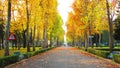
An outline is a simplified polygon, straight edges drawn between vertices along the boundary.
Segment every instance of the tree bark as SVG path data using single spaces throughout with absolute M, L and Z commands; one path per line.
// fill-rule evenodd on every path
M 112 27 L 113 23 L 112 25 L 112 19 L 110 17 L 110 9 L 109 5 L 108 0 L 106 0 L 107 11 L 108 19 L 109 31 L 109 43 L 110 49 L 110 53 L 112 53 L 114 47 L 113 44 L 113 25 Z
M 75 39 L 73 35 L 72 38 L 72 46 L 75 46 Z
M 91 25 L 92 27 L 91 22 L 87 22 L 89 23 L 89 41 L 88 45 L 92 47 L 93 48 L 92 42 L 91 31 Z
M 36 23 L 34 23 L 34 28 L 33 39 L 33 51 L 37 50 L 35 48 L 35 37 L 36 33 L 35 35 L 36 31 Z
M 82 47 L 82 38 L 80 36 L 79 41 L 79 47 Z
M 8 40 L 10 28 L 11 15 L 11 0 L 8 0 L 8 12 L 7 21 L 5 34 L 5 39 L 4 44 L 5 42 L 4 47 L 4 56 L 8 56 L 9 54 L 9 49 Z
M 52 45 L 52 32 L 50 32 L 50 48 Z
M 2 42 L 1 44 L 2 40 L 1 38 L 0 41 L 0 51 L 2 48 Z
M 16 39 L 18 40 L 15 41 L 17 45 L 18 49 L 19 51 L 20 49 L 20 42 L 21 44 L 20 38 L 21 40 L 20 33 L 18 32 L 16 32 Z
M 87 50 L 88 46 L 88 39 L 86 29 L 84 33 L 86 34 L 84 34 L 85 38 L 85 50 Z
M 59 45 L 59 38 L 57 37 L 56 36 L 57 40 L 57 48 Z
M 26 11 L 27 23 L 26 21 L 27 27 L 27 36 L 26 40 L 27 46 L 27 52 L 30 52 L 30 48 L 29 41 L 29 15 L 28 4 L 28 0 L 26 0 Z
M 2 47 L 4 50 L 4 36 L 3 34 L 2 41 Z
M 25 35 L 26 31 L 24 29 L 22 33 L 23 39 L 23 48 L 26 48 L 26 33 Z
M 40 33 L 38 30 L 37 37 L 37 44 L 35 45 L 40 46 L 42 45 L 40 44 L 42 42 L 43 45 L 43 41 L 42 39 L 40 43 L 40 36 L 39 37 Z
M 43 29 L 44 29 L 43 32 L 43 48 L 47 48 L 48 44 L 47 35 L 47 23 L 48 15 L 49 14 L 45 13 L 45 19 Z
M 101 39 L 102 37 L 100 32 L 99 37 L 99 46 L 102 47 L 101 43 Z

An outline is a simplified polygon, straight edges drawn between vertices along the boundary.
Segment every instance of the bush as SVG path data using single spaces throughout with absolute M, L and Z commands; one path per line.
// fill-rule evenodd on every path
M 3 65 L 2 61 L 3 62 L 2 58 L 0 58 L 0 59 L 0 67 L 4 66 Z
M 28 58 L 36 55 L 40 53 L 42 53 L 51 49 L 54 48 L 54 47 L 50 48 L 46 48 L 38 51 L 32 52 L 28 52 L 24 54 L 19 55 L 13 54 L 15 55 L 6 56 L 2 58 L 0 58 L 0 68 L 3 67 L 4 67 L 8 65 L 12 64 L 19 61 L 23 59 L 27 59 Z
M 95 49 L 87 49 L 88 52 L 94 54 L 95 54 Z
M 26 52 L 28 53 L 24 53 L 28 56 L 28 58 L 32 57 L 32 53 L 30 52 Z
M 102 57 L 104 58 L 108 58 L 106 57 L 110 54 L 109 53 L 108 51 L 104 51 L 92 49 L 87 49 L 88 52 Z
M 36 51 L 32 53 L 32 56 L 34 56 L 40 53 L 39 51 Z
M 85 48 L 81 47 L 78 48 L 84 51 L 87 50 Z
M 110 53 L 108 51 L 104 51 L 96 50 L 96 54 L 99 56 L 104 57 L 102 58 L 107 58 Z
M 108 51 L 109 51 L 109 48 L 96 48 L 96 50 Z M 114 48 L 113 51 L 120 51 L 120 49 L 118 48 Z
M 113 60 L 118 63 L 120 63 L 120 54 L 114 54 L 113 56 Z
M 25 56 L 21 59 L 23 59 L 29 58 L 36 55 L 40 53 L 42 53 L 51 49 L 54 48 L 54 47 L 50 48 L 47 48 L 36 51 L 32 52 L 28 52 L 21 55 Z
M 10 55 L 12 56 L 7 56 L 3 58 L 0 59 L 0 67 L 3 67 L 16 62 L 19 60 L 19 56 L 17 55 Z

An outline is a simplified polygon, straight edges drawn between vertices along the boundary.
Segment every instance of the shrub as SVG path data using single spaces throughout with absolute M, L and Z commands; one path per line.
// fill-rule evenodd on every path
M 102 58 L 107 58 L 110 53 L 107 51 L 96 50 L 96 54 L 99 56 L 104 57 Z
M 19 56 L 17 55 L 10 55 L 12 56 L 7 56 L 3 58 L 0 59 L 0 67 L 3 67 L 16 62 L 19 60 Z
M 85 51 L 86 49 L 82 47 L 78 47 L 82 50 Z
M 88 52 L 102 57 L 104 58 L 108 58 L 107 57 L 109 54 L 109 52 L 107 51 L 98 50 L 92 49 L 87 49 Z
M 40 51 L 36 51 L 32 53 L 32 56 L 34 56 L 40 53 L 38 52 Z
M 113 54 L 113 60 L 118 63 L 120 63 L 120 54 Z
M 8 65 L 12 64 L 19 61 L 19 60 L 26 59 L 30 57 L 34 56 L 38 54 L 49 50 L 53 48 L 55 47 L 53 47 L 51 48 L 47 48 L 37 51 L 33 52 L 29 52 L 19 55 L 14 54 L 9 56 L 6 56 L 2 58 L 0 58 L 0 68 L 3 67 L 7 66 Z
M 3 65 L 3 61 L 1 57 L 0 59 L 0 67 L 4 66 Z
M 88 52 L 94 54 L 95 54 L 95 49 L 87 49 Z
M 26 54 L 28 58 L 32 57 L 32 56 L 31 52 L 26 52 L 28 53 L 24 53 Z

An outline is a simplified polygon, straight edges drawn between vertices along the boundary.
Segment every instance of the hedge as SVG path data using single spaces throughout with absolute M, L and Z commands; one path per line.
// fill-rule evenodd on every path
M 92 49 L 87 49 L 88 52 L 102 57 L 105 58 L 107 58 L 110 53 L 108 51 L 104 51 Z
M 50 48 L 47 48 L 36 51 L 32 52 L 28 52 L 23 55 L 27 55 L 28 58 L 36 55 L 40 53 L 42 53 L 51 49 L 54 48 L 54 47 Z
M 42 53 L 51 49 L 54 48 L 54 47 L 50 48 L 47 48 L 40 50 L 32 52 L 28 52 L 24 54 L 17 55 L 15 54 L 8 56 L 6 56 L 2 58 L 0 58 L 0 68 L 3 67 L 4 67 L 17 62 L 23 59 L 26 59 L 36 55 L 40 53 Z
M 82 47 L 80 47 L 81 50 L 86 51 L 86 49 Z
M 104 58 L 108 58 L 110 55 L 109 51 L 96 50 L 96 49 L 89 48 L 88 47 L 87 52 L 100 56 Z M 115 62 L 120 63 L 120 54 L 112 54 L 113 56 L 113 58 L 112 58 Z M 82 48 L 80 49 L 84 50 L 86 49 Z
M 114 54 L 113 56 L 113 60 L 118 63 L 120 63 L 120 54 Z
M 10 55 L 12 56 L 7 56 L 3 58 L 0 58 L 0 67 L 3 67 L 13 63 L 18 62 L 19 56 L 20 55 Z

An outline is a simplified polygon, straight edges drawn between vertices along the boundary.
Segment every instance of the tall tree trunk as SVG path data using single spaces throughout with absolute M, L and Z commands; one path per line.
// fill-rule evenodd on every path
M 38 30 L 37 37 L 37 46 L 39 46 L 40 45 L 41 47 L 40 40 L 40 32 Z M 41 41 L 42 43 L 43 45 L 43 40 Z
M 102 37 L 100 32 L 99 37 L 99 45 L 101 48 L 101 39 Z
M 57 36 L 57 48 L 59 45 L 59 38 Z
M 0 51 L 2 48 L 2 39 L 0 39 Z
M 47 41 L 48 43 L 47 36 L 47 18 L 48 20 L 47 16 L 48 18 L 47 13 L 45 13 L 45 19 L 43 29 L 44 27 L 43 34 L 43 48 L 46 48 L 48 45 Z
M 72 42 L 72 46 L 75 46 L 75 39 L 73 38 Z
M 24 29 L 22 34 L 23 38 L 23 48 L 26 48 L 26 31 Z
M 79 37 L 79 45 L 77 46 L 82 47 L 82 39 L 83 38 Z
M 29 40 L 30 46 L 33 46 L 33 35 L 32 34 L 33 32 L 31 27 L 31 31 L 30 29 L 31 33 L 30 31 L 30 36 Z M 35 49 L 32 50 L 35 51 Z M 33 47 L 33 48 L 34 48 L 35 47 Z
M 87 50 L 88 46 L 88 39 L 86 29 L 84 33 L 86 34 L 84 34 L 85 38 L 85 50 Z
M 33 43 L 33 37 L 32 32 L 33 34 L 32 29 L 31 27 L 30 32 L 29 42 L 31 46 Z
M 50 32 L 50 48 L 52 45 L 52 32 Z
M 46 48 L 47 44 L 46 45 L 47 41 L 46 43 L 47 37 L 46 25 L 45 27 L 46 24 L 44 22 L 44 26 L 43 35 L 43 48 Z
M 110 49 L 110 53 L 112 53 L 114 47 L 113 44 L 113 25 L 112 27 L 113 23 L 112 25 L 112 19 L 110 17 L 110 9 L 109 5 L 108 0 L 106 0 L 107 11 L 108 19 L 109 31 L 109 43 Z
M 20 37 L 21 36 L 18 36 L 17 47 L 18 45 L 18 50 L 20 50 L 21 46 L 20 42 L 21 44 Z
M 33 39 L 33 51 L 35 51 L 35 37 L 36 33 L 35 35 L 36 31 L 36 23 L 34 23 L 34 28 Z
M 4 50 L 4 36 L 3 34 L 2 41 L 2 45 L 1 45 Z
M 18 50 L 20 50 L 20 34 L 21 33 L 17 32 L 16 32 L 15 36 L 16 34 L 16 39 L 15 43 L 17 44 Z
M 9 54 L 9 49 L 8 40 L 10 27 L 11 15 L 11 0 L 8 0 L 8 13 L 6 26 L 5 37 L 5 39 L 4 44 L 5 42 L 4 47 L 4 56 L 8 56 Z
M 91 30 L 91 22 L 89 22 L 89 44 L 87 44 L 93 48 L 92 41 Z
M 27 46 L 27 52 L 30 52 L 30 48 L 29 41 L 29 15 L 28 4 L 28 0 L 26 0 L 26 11 L 27 23 L 26 21 L 27 27 L 26 26 L 27 32 L 27 36 L 26 40 Z

